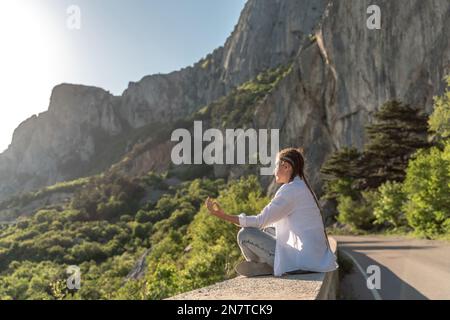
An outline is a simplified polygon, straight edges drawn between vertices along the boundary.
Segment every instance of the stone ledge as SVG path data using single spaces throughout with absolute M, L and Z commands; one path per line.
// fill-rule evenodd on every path
M 316 273 L 292 275 L 285 275 L 281 277 L 265 276 L 249 278 L 241 276 L 206 287 L 177 295 L 169 298 L 171 300 L 305 300 L 328 299 L 336 299 L 337 288 L 338 284 L 338 270 L 326 273 Z M 332 249 L 336 254 L 337 244 L 334 238 L 329 238 Z

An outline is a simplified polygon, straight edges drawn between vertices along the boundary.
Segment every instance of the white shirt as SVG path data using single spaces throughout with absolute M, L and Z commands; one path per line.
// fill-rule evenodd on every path
M 312 194 L 303 180 L 297 176 L 290 182 L 281 186 L 269 204 L 263 209 L 261 213 L 255 216 L 248 216 L 244 213 L 239 214 L 239 223 L 241 227 L 253 227 L 261 229 L 271 226 L 275 227 L 276 233 L 276 245 L 274 263 L 274 276 L 280 276 L 286 272 L 302 269 L 303 270 L 319 272 L 328 272 L 337 269 L 336 257 L 327 245 L 324 230 L 321 214 Z

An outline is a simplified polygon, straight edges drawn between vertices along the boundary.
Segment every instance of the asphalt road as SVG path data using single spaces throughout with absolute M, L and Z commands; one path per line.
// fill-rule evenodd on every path
M 410 239 L 405 237 L 371 236 L 333 236 L 338 242 L 339 253 L 353 262 L 353 270 L 342 279 L 340 288 L 342 299 L 371 299 L 391 300 L 400 299 L 450 299 L 450 242 L 441 241 Z M 370 266 L 375 269 L 379 268 L 379 289 L 376 288 L 377 283 L 375 279 L 377 272 L 372 270 L 366 270 Z

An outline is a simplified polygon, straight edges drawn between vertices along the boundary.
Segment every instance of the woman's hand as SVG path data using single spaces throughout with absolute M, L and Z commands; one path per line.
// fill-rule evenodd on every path
M 213 200 L 209 197 L 208 197 L 205 202 L 205 204 L 210 214 L 217 216 L 224 215 L 224 211 L 221 208 L 217 201 Z
M 239 226 L 239 218 L 236 216 L 226 214 L 221 208 L 217 201 L 213 200 L 208 197 L 205 202 L 205 204 L 210 214 L 215 216 L 225 221 L 230 222 L 234 224 Z

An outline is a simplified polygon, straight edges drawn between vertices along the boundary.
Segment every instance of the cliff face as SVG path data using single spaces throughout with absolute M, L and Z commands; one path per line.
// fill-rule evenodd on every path
M 114 97 L 102 89 L 81 86 L 63 85 L 54 88 L 48 112 L 27 119 L 15 131 L 11 145 L 0 157 L 0 200 L 17 191 L 35 188 L 82 175 L 91 170 L 100 156 L 106 167 L 114 162 L 110 149 L 113 141 L 124 140 L 123 144 L 115 143 L 115 154 L 123 154 L 133 141 L 127 139 L 130 133 L 156 121 L 166 123 L 183 118 L 207 104 L 229 93 L 233 87 L 251 79 L 264 70 L 293 61 L 293 69 L 255 110 L 254 123 L 257 128 L 281 128 L 280 146 L 305 146 L 309 165 L 308 172 L 315 186 L 320 184 L 318 170 L 329 153 L 345 145 L 362 146 L 365 140 L 364 125 L 371 120 L 371 114 L 387 100 L 397 98 L 431 113 L 432 97 L 443 90 L 443 75 L 450 73 L 449 31 L 450 27 L 450 2 L 443 0 L 424 1 L 418 0 L 354 0 L 348 1 L 302 0 L 248 0 L 237 25 L 225 44 L 192 66 L 164 75 L 152 75 L 130 84 L 121 97 Z M 381 9 L 381 30 L 370 30 L 366 27 L 367 7 L 376 3 Z M 148 157 L 155 153 L 150 150 L 142 155 L 140 167 L 145 170 L 147 162 L 158 168 L 158 164 Z
M 323 11 L 324 1 L 296 1 L 251 0 L 247 3 L 235 28 L 223 47 L 219 48 L 192 66 L 164 75 L 153 75 L 145 77 L 139 82 L 130 84 L 121 97 L 113 97 L 102 89 L 68 85 L 57 86 L 53 91 L 49 110 L 26 120 L 15 131 L 13 140 L 7 151 L 0 155 L 0 200 L 10 194 L 20 190 L 28 190 L 78 176 L 86 172 L 95 165 L 89 162 L 96 161 L 95 155 L 105 148 L 105 142 L 110 142 L 134 128 L 140 128 L 154 121 L 169 122 L 185 117 L 194 111 L 224 95 L 237 85 L 250 79 L 266 69 L 291 60 Z M 298 19 L 299 15 L 306 19 Z M 104 152 L 105 158 L 109 152 Z M 109 164 L 114 162 L 112 158 Z
M 370 114 L 389 99 L 396 98 L 420 108 L 429 113 L 432 111 L 432 97 L 443 90 L 443 77 L 450 72 L 450 51 L 448 34 L 450 29 L 450 2 L 444 0 L 432 1 L 340 1 L 333 2 L 323 23 L 322 29 L 323 49 L 322 55 L 327 61 L 327 79 L 324 83 L 334 90 L 329 95 L 331 102 L 326 104 L 327 123 L 336 137 L 335 141 L 338 146 L 353 144 L 360 147 L 364 141 L 361 126 L 370 118 Z M 366 9 L 372 4 L 378 4 L 381 10 L 382 30 L 369 30 L 366 26 Z M 308 60 L 300 56 L 299 60 Z M 307 77 L 305 82 L 310 82 Z
M 83 172 L 86 165 L 98 149 L 103 137 L 116 136 L 124 130 L 116 112 L 117 99 L 107 92 L 99 88 L 63 84 L 54 88 L 51 97 L 48 111 L 31 117 L 19 125 L 14 132 L 12 142 L 7 150 L 0 155 L 0 195 L 6 194 L 19 190 L 27 191 L 36 187 L 51 184 L 80 176 Z
M 325 0 L 278 0 L 253 0 L 248 1 L 234 30 L 224 45 L 205 57 L 193 66 L 165 75 L 154 75 L 145 77 L 137 83 L 130 83 L 128 88 L 123 95 L 121 110 L 122 115 L 132 127 L 137 128 L 155 120 L 166 119 L 174 120 L 185 117 L 201 107 L 229 93 L 231 89 L 240 84 L 253 78 L 262 71 L 286 63 L 295 56 L 301 46 L 308 38 L 309 33 L 318 22 L 325 7 Z
M 450 17 L 450 2 L 443 0 L 430 2 L 424 1 L 404 0 L 400 1 L 334 1 L 329 4 L 322 20 L 315 33 L 317 39 L 312 44 L 303 46 L 295 59 L 294 70 L 281 84 L 257 112 L 258 127 L 281 127 L 281 146 L 301 145 L 305 147 L 309 166 L 308 173 L 316 187 L 320 185 L 319 170 L 329 153 L 343 146 L 354 146 L 360 149 L 365 141 L 364 126 L 371 121 L 371 115 L 386 101 L 395 98 L 421 109 L 427 113 L 431 113 L 433 105 L 432 98 L 444 90 L 443 76 L 450 73 L 450 49 L 449 45 Z M 366 27 L 367 9 L 371 4 L 378 4 L 381 10 L 381 30 L 370 30 Z

